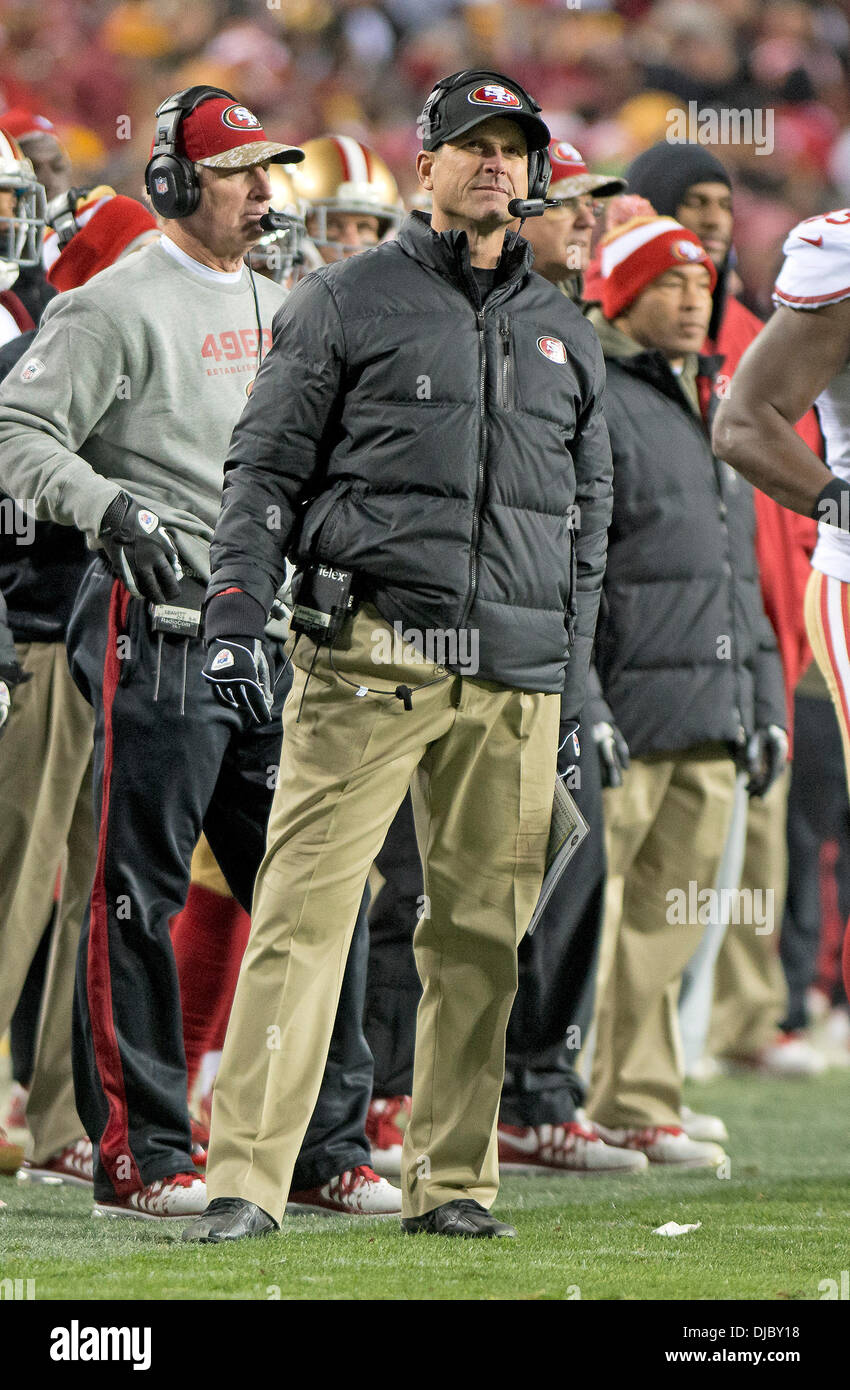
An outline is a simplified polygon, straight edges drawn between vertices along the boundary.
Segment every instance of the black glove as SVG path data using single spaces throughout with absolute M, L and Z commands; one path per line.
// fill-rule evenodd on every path
M 604 787 L 615 788 L 622 785 L 624 772 L 630 766 L 630 756 L 628 746 L 622 734 L 616 725 L 606 720 L 593 725 L 592 732 L 600 761 L 602 783 Z
M 129 494 L 122 492 L 109 506 L 101 523 L 99 538 L 112 570 L 134 597 L 147 599 L 158 605 L 176 599 L 180 593 L 178 581 L 182 576 L 177 550 L 155 513 L 139 505 Z
M 749 774 L 747 792 L 750 797 L 763 797 L 782 772 L 786 764 L 788 755 L 788 738 L 786 732 L 777 725 L 772 724 L 756 731 L 747 743 L 744 768 Z
M 206 661 L 202 673 L 203 677 L 212 684 L 215 697 L 223 704 L 247 713 L 258 724 L 270 723 L 273 699 L 269 667 L 260 639 L 241 637 L 236 638 L 215 638 L 209 644 Z

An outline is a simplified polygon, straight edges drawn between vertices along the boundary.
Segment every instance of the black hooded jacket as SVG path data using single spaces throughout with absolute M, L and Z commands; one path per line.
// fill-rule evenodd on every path
M 605 371 L 596 333 L 558 289 L 530 271 L 531 250 L 522 239 L 508 243 L 484 306 L 471 271 L 466 233 L 434 233 L 424 214 L 407 217 L 396 241 L 316 272 L 301 283 L 274 318 L 274 341 L 232 439 L 225 470 L 223 504 L 211 550 L 210 598 L 234 586 L 256 599 L 258 635 L 284 572 L 284 556 L 311 557 L 353 569 L 369 586 L 372 600 L 385 620 L 416 628 L 478 630 L 480 678 L 527 690 L 558 692 L 566 685 L 563 714 L 574 718 L 581 706 L 597 613 L 612 502 L 610 448 L 600 405 Z M 206 635 L 231 634 L 240 595 L 226 594 L 208 606 Z

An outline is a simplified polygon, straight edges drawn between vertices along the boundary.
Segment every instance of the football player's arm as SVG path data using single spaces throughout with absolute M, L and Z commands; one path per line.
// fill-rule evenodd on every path
M 714 423 L 713 444 L 715 451 L 753 484 L 782 505 L 807 516 L 818 515 L 818 501 L 825 487 L 837 483 L 829 469 L 796 433 L 795 425 L 850 357 L 850 298 L 817 309 L 801 311 L 780 306 L 744 355 L 733 377 L 728 397 L 721 404 Z

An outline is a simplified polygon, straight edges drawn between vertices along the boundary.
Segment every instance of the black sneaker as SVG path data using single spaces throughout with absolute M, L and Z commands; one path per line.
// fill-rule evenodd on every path
M 514 1238 L 518 1235 L 514 1227 L 496 1220 L 483 1205 L 472 1199 L 459 1199 L 440 1205 L 422 1216 L 401 1219 L 402 1228 L 406 1233 L 414 1234 L 423 1232 L 457 1237 Z
M 212 1200 L 202 1215 L 196 1217 L 184 1227 L 181 1239 L 185 1242 L 214 1243 L 264 1235 L 280 1230 L 278 1223 L 258 1206 L 246 1200 L 237 1198 L 222 1198 Z

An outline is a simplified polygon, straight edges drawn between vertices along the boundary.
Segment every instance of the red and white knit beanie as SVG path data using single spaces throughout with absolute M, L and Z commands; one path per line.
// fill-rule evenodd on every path
M 669 269 L 688 264 L 703 264 L 709 272 L 711 291 L 716 286 L 717 274 L 713 262 L 695 234 L 670 217 L 653 215 L 633 218 L 609 233 L 600 243 L 599 260 L 601 275 L 601 302 L 604 315 L 610 321 L 616 319 L 652 281 Z
M 141 203 L 132 198 L 117 194 L 105 184 L 94 189 L 78 201 L 73 215 L 79 229 L 60 253 L 56 235 L 49 231 L 45 238 L 43 257 L 48 280 L 59 292 L 78 287 L 129 251 L 136 240 L 159 230 L 154 218 Z

